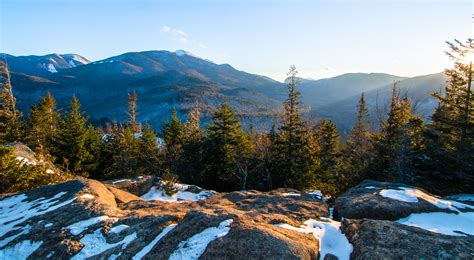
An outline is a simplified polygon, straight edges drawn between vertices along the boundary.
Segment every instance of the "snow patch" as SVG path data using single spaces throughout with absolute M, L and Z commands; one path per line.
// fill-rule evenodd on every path
M 122 240 L 118 242 L 110 244 L 107 242 L 101 231 L 103 228 L 99 228 L 91 234 L 86 234 L 80 241 L 84 246 L 81 251 L 71 259 L 83 259 L 92 257 L 97 255 L 109 249 L 119 246 L 121 246 L 122 250 L 129 246 L 127 245 L 137 238 L 137 234 L 135 233 L 131 234 L 127 236 Z
M 301 194 L 297 193 L 289 192 L 291 193 L 283 193 L 282 195 L 286 197 L 289 196 L 301 196 Z
M 430 195 L 420 190 L 416 189 L 403 187 L 399 187 L 399 189 L 385 189 L 380 191 L 379 194 L 384 197 L 405 202 L 414 203 L 418 202 L 418 198 L 425 200 L 437 207 L 443 209 L 448 209 L 454 211 L 459 212 L 459 209 L 464 209 L 468 208 L 470 209 L 474 209 L 474 206 L 465 204 L 460 202 L 443 199 L 438 198 Z
M 33 242 L 29 240 L 25 240 L 18 243 L 11 247 L 10 247 L 0 250 L 0 259 L 25 259 L 40 247 L 43 242 L 41 241 L 37 242 Z
M 373 186 L 367 186 L 364 188 L 369 189 L 377 189 L 377 187 Z
M 58 72 L 54 65 L 50 63 L 51 64 L 48 64 L 47 70 L 52 73 L 56 73 Z
M 330 219 L 324 218 L 320 218 L 326 221 L 320 221 L 312 219 L 305 221 L 303 226 L 299 227 L 295 227 L 287 224 L 276 224 L 275 226 L 292 230 L 303 233 L 309 234 L 313 234 L 314 237 L 319 240 L 320 244 L 320 259 L 324 259 L 327 254 L 331 254 L 335 256 L 339 259 L 350 259 L 350 255 L 353 250 L 353 246 L 349 242 L 344 234 L 340 230 L 340 222 L 334 221 Z
M 118 220 L 118 218 L 112 218 L 108 216 L 104 215 L 102 216 L 94 217 L 89 219 L 77 222 L 66 227 L 64 228 L 69 230 L 71 234 L 75 235 L 79 235 L 80 234 L 86 230 L 92 225 L 105 221 L 109 220 L 114 221 L 114 222 Z
M 169 202 L 173 202 L 180 203 L 186 201 L 196 201 L 203 200 L 216 193 L 213 191 L 204 190 L 198 193 L 194 193 L 187 191 L 188 185 L 176 183 L 173 188 L 178 191 L 175 194 L 171 195 L 166 194 L 165 189 L 154 186 L 145 194 L 141 196 L 142 199 L 147 200 L 157 200 Z
M 6 246 L 9 243 L 18 237 L 24 234 L 28 234 L 31 229 L 31 226 L 29 225 L 27 225 L 17 230 L 21 230 L 22 231 L 16 234 L 5 238 L 6 239 L 0 240 L 0 247 Z
M 170 260 L 181 260 L 187 259 L 191 260 L 193 259 L 197 259 L 203 254 L 209 243 L 219 238 L 226 236 L 230 230 L 230 226 L 233 221 L 232 219 L 222 221 L 217 227 L 211 227 L 206 229 L 199 233 L 194 235 L 190 238 L 185 241 L 180 242 L 177 249 L 173 252 L 169 259 Z
M 89 194 L 84 194 L 79 197 L 79 198 L 87 200 L 93 199 L 95 197 L 93 195 Z
M 474 212 L 461 212 L 457 213 L 435 212 L 429 213 L 416 213 L 412 214 L 405 218 L 400 219 L 395 222 L 397 222 L 405 225 L 418 227 L 427 230 L 438 233 L 454 236 L 467 236 L 464 234 L 474 235 Z
M 456 194 L 458 195 L 454 195 L 448 196 L 448 198 L 461 201 L 469 201 L 474 202 L 474 194 Z
M 10 231 L 22 229 L 19 227 L 15 227 L 19 224 L 33 217 L 41 215 L 57 209 L 73 202 L 75 198 L 61 202 L 58 200 L 67 192 L 61 192 L 48 199 L 40 198 L 29 202 L 27 201 L 28 197 L 24 194 L 15 195 L 15 196 L 8 197 L 0 201 L 0 238 Z
M 18 155 L 15 159 L 21 163 L 22 165 L 25 164 L 31 165 L 35 166 L 36 164 L 36 162 L 32 161 L 34 162 L 29 161 L 27 158 L 19 156 Z
M 167 234 L 177 226 L 177 224 L 172 224 L 167 227 L 154 239 L 146 246 L 139 251 L 132 259 L 134 260 L 138 260 L 141 259 L 148 254 L 151 250 L 161 239 L 163 237 Z
M 109 233 L 118 234 L 125 230 L 126 229 L 130 227 L 127 225 L 122 224 L 111 228 L 109 231 Z
M 43 226 L 47 228 L 53 226 L 53 223 L 48 223 Z

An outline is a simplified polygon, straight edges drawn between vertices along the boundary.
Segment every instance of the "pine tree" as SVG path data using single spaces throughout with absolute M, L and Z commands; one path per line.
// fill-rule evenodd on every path
M 340 179 L 341 159 L 341 154 L 339 148 L 339 134 L 336 127 L 332 121 L 323 120 L 317 128 L 316 133 L 318 140 L 317 139 L 318 147 L 317 157 L 319 160 L 319 166 L 316 171 L 316 188 L 320 190 L 325 194 L 334 195 L 337 191 L 338 180 Z
M 346 187 L 348 187 L 356 184 L 364 179 L 365 171 L 371 158 L 370 151 L 373 149 L 370 141 L 370 117 L 363 93 L 360 98 L 357 106 L 356 121 L 354 126 L 349 134 L 343 151 L 345 164 L 344 171 L 345 178 L 344 183 Z
M 474 53 L 474 40 L 468 39 L 465 44 L 457 40 L 453 43 L 448 42 L 449 51 L 445 53 L 454 61 L 454 67 L 445 71 L 448 78 L 444 96 L 440 93 L 435 93 L 434 95 L 439 104 L 432 117 L 432 121 L 425 134 L 427 147 L 426 152 L 428 158 L 423 166 L 425 169 L 425 180 L 430 181 L 443 192 L 449 192 L 450 184 L 454 182 L 461 184 L 455 188 L 458 190 L 471 191 L 474 187 L 474 95 L 472 87 L 472 62 L 466 59 Z
M 298 84 L 297 69 L 292 65 L 288 74 L 288 97 L 283 106 L 283 112 L 279 132 L 275 141 L 275 147 L 272 162 L 272 180 L 274 187 L 289 187 L 299 189 L 304 189 L 312 186 L 312 174 L 313 170 L 312 159 L 308 158 L 309 154 L 308 145 L 306 136 L 307 130 L 306 124 L 301 117 L 301 99 L 300 94 L 296 88 Z
M 173 174 L 177 174 L 178 168 L 180 163 L 181 157 L 183 150 L 183 146 L 185 142 L 185 129 L 183 124 L 177 116 L 176 110 L 173 110 L 172 114 L 169 120 L 164 122 L 162 134 L 164 142 L 165 165 Z
M 205 165 L 203 176 L 208 179 L 207 187 L 218 190 L 227 191 L 241 189 L 248 175 L 248 163 L 247 159 L 251 149 L 251 146 L 243 130 L 239 121 L 235 118 L 235 114 L 233 110 L 227 103 L 223 103 L 212 116 L 213 121 L 208 127 L 205 148 L 205 157 L 203 162 Z
M 372 166 L 370 166 L 372 173 L 372 177 L 389 181 L 395 181 L 409 183 L 413 183 L 414 179 L 413 161 L 418 156 L 421 149 L 422 142 L 420 139 L 424 128 L 423 121 L 420 117 L 412 114 L 410 100 L 406 97 L 401 98 L 395 81 L 393 88 L 390 109 L 386 122 L 382 122 L 382 132 L 373 136 L 374 144 L 377 153 Z
M 184 130 L 186 142 L 190 142 L 195 141 L 202 139 L 203 135 L 200 128 L 200 116 L 201 118 L 200 109 L 200 105 L 197 101 L 194 107 L 188 114 L 188 118 L 185 124 L 184 125 Z
M 40 102 L 31 109 L 28 121 L 26 139 L 28 145 L 38 154 L 44 156 L 48 156 L 54 144 L 54 137 L 56 136 L 59 122 L 59 114 L 56 109 L 56 101 L 49 91 L 47 95 L 41 98 Z
M 79 100 L 75 97 L 73 97 L 71 102 L 69 111 L 65 114 L 61 116 L 58 132 L 56 138 L 56 142 L 54 155 L 59 159 L 59 163 L 63 165 L 66 169 L 76 173 L 83 174 L 90 170 L 94 167 L 94 158 L 98 151 L 99 141 L 98 135 L 92 126 L 87 126 L 87 118 L 83 116 L 83 113 L 80 109 L 80 105 Z
M 16 108 L 16 101 L 13 95 L 12 87 L 10 79 L 10 74 L 6 64 L 1 62 L 0 63 L 0 84 L 2 84 L 1 88 L 0 97 L 0 143 L 8 143 L 21 141 L 22 137 L 22 121 L 21 123 L 22 114 Z

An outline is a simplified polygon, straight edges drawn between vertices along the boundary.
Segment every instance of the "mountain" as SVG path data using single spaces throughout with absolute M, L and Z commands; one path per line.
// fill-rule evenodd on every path
M 435 74 L 426 75 L 400 80 L 397 84 L 402 95 L 406 95 L 411 98 L 415 113 L 421 115 L 425 120 L 429 121 L 432 114 L 437 103 L 431 93 L 443 91 L 447 79 L 444 73 L 437 73 Z M 353 126 L 357 104 L 360 97 L 360 93 L 320 107 L 313 112 L 319 116 L 329 118 L 336 122 L 339 128 L 346 132 Z M 365 97 L 373 123 L 378 122 L 378 117 L 386 115 L 392 92 L 393 82 L 366 92 Z
M 19 73 L 35 76 L 47 76 L 65 69 L 67 69 L 83 65 L 89 64 L 91 62 L 89 60 L 80 55 L 74 54 L 52 54 L 41 56 L 16 56 L 5 54 L 0 53 L 0 57 L 7 61 L 10 70 Z
M 90 63 L 65 67 L 69 62 L 55 63 L 65 65 L 64 67 L 56 66 L 56 72 L 52 73 L 40 66 L 47 61 L 52 63 L 53 57 L 65 59 L 65 55 L 27 56 L 23 57 L 5 56 L 12 73 L 12 81 L 19 108 L 25 112 L 49 90 L 57 99 L 59 107 L 66 107 L 73 94 L 79 98 L 87 114 L 103 121 L 123 120 L 125 115 L 127 96 L 131 91 L 136 90 L 138 95 L 139 120 L 148 122 L 157 129 L 175 107 L 182 116 L 198 101 L 202 103 L 206 121 L 216 105 L 226 101 L 238 110 L 238 114 L 246 124 L 259 124 L 272 122 L 269 118 L 276 116 L 275 109 L 279 107 L 286 91 L 283 84 L 266 77 L 237 70 L 228 64 L 216 64 L 183 51 L 172 52 L 166 51 L 147 51 L 145 52 L 131 52 Z
M 336 102 L 355 95 L 360 95 L 360 93 L 369 91 L 391 83 L 395 81 L 406 79 L 407 78 L 381 73 L 348 73 L 339 76 L 317 80 L 301 79 L 299 87 L 300 91 L 302 94 L 304 102 L 314 108 L 316 108 Z
M 77 54 L 53 54 L 42 56 L 22 56 L 2 55 L 7 62 L 12 73 L 12 82 L 19 109 L 26 113 L 44 95 L 49 91 L 57 98 L 59 108 L 66 108 L 73 94 L 79 98 L 84 110 L 95 124 L 113 121 L 124 121 L 127 104 L 127 94 L 134 90 L 138 93 L 138 104 L 139 120 L 148 122 L 157 130 L 175 108 L 182 119 L 197 101 L 201 102 L 204 116 L 203 123 L 207 122 L 216 106 L 225 101 L 235 108 L 245 127 L 251 124 L 258 128 L 268 128 L 276 118 L 287 91 L 285 84 L 264 76 L 253 74 L 238 70 L 228 64 L 217 64 L 182 50 L 173 52 L 157 51 L 131 52 L 92 62 Z M 368 104 L 374 117 L 377 105 L 381 106 L 387 103 L 393 81 L 399 81 L 403 91 L 408 91 L 408 95 L 417 101 L 418 110 L 428 119 L 435 105 L 430 93 L 440 90 L 446 81 L 442 73 L 411 78 L 379 73 L 348 73 L 336 77 L 317 80 L 301 79 L 299 87 L 305 106 L 311 109 L 312 116 L 332 118 L 342 132 L 346 132 L 352 127 L 357 100 L 362 92 L 366 93 Z M 52 64 L 54 69 L 48 70 Z

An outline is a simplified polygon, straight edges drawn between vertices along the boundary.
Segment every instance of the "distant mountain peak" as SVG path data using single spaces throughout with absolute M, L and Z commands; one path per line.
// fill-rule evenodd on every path
M 178 56 L 183 56 L 185 55 L 195 57 L 198 57 L 190 52 L 180 49 L 178 51 L 177 49 L 174 53 Z

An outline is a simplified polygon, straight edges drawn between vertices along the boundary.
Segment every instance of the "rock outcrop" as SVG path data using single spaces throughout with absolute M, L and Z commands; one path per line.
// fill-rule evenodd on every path
M 440 201 L 438 197 L 418 188 L 396 183 L 381 182 L 366 180 L 357 186 L 352 188 L 345 193 L 341 195 L 336 199 L 334 211 L 334 217 L 338 219 L 342 218 L 359 219 L 366 218 L 384 220 L 395 220 L 409 216 L 410 214 L 424 212 L 456 212 L 457 210 L 451 207 L 441 207 L 436 204 Z
M 372 220 L 368 219 L 356 220 L 351 220 L 345 219 L 342 223 L 341 228 L 354 248 L 351 257 L 355 259 L 402 259 L 406 258 L 415 259 L 472 259 L 474 251 L 474 237 L 467 237 L 451 236 L 439 234 L 418 228 L 404 225 L 390 221 Z
M 231 259 L 242 258 L 315 259 L 319 257 L 319 241 L 312 235 L 279 227 L 273 224 L 282 223 L 297 226 L 301 224 L 302 219 L 328 217 L 328 206 L 315 198 L 299 196 L 284 196 L 253 191 L 245 192 L 217 193 L 206 200 L 170 202 L 155 200 L 147 201 L 127 192 L 94 180 L 79 179 L 60 184 L 48 186 L 3 198 L 0 202 L 0 259 L 19 258 L 92 258 L 145 259 L 183 259 L 200 257 L 204 259 L 217 258 Z

